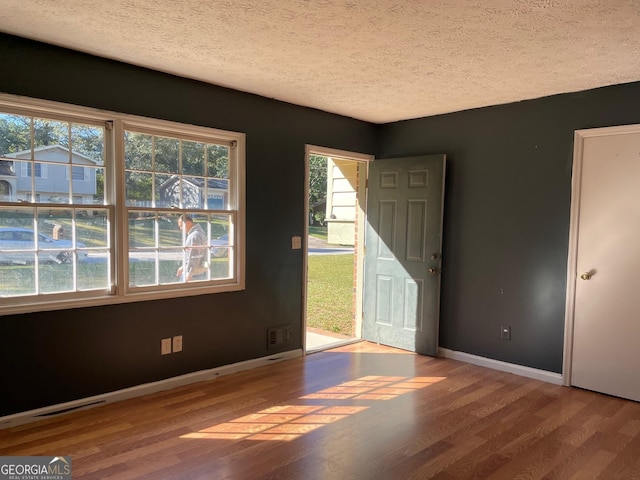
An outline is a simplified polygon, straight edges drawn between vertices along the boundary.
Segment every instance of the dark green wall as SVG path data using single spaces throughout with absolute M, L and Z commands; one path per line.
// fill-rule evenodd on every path
M 640 82 L 498 106 L 384 125 L 379 128 L 379 158 L 444 152 L 448 157 L 446 185 L 440 337 L 440 347 L 554 372 L 562 372 L 567 263 L 574 131 L 579 129 L 640 123 Z M 500 339 L 500 325 L 512 326 L 512 341 Z
M 102 59 L 14 37 L 0 34 L 0 92 L 39 98 L 247 133 L 246 173 L 247 237 L 246 291 L 241 292 L 71 310 L 44 312 L 1 317 L 4 345 L 0 352 L 0 416 L 94 395 L 183 374 L 278 353 L 266 348 L 267 327 L 292 324 L 294 341 L 287 349 L 301 348 L 302 300 L 302 251 L 290 249 L 291 236 L 304 233 L 304 165 L 305 143 L 364 153 L 375 153 L 375 127 L 368 123 Z M 183 334 L 185 350 L 181 354 L 159 356 L 160 338 Z
M 387 157 L 444 152 L 448 156 L 440 341 L 442 347 L 554 372 L 561 372 L 573 145 L 573 131 L 584 128 L 640 123 L 640 83 L 619 86 L 379 126 L 176 77 L 0 34 L 0 91 L 247 133 L 247 289 L 241 292 L 111 306 L 0 317 L 5 335 L 0 354 L 0 416 L 76 399 L 267 355 L 266 328 L 291 323 L 296 339 L 301 337 L 302 300 L 302 252 L 290 250 L 290 236 L 303 234 L 304 147 L 306 143 Z M 184 353 L 160 357 L 159 339 L 184 334 Z M 499 340 L 500 324 L 512 325 L 512 341 Z M 301 348 L 299 339 L 289 348 Z

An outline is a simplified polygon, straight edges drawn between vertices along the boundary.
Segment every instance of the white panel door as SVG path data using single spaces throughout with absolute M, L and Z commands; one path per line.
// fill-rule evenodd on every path
M 579 184 L 577 244 L 572 368 L 571 383 L 576 386 L 633 400 L 640 401 L 640 126 L 636 131 L 609 129 L 599 129 L 599 136 L 585 136 L 582 145 L 582 169 Z
M 367 216 L 363 337 L 368 340 L 427 355 L 436 356 L 438 345 L 440 275 L 442 234 L 442 215 L 444 188 L 445 155 L 425 156 L 377 160 L 370 163 Z

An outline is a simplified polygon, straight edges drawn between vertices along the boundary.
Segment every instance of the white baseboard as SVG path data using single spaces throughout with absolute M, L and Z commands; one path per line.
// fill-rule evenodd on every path
M 191 373 L 154 382 L 144 384 L 116 391 L 32 410 L 0 417 L 0 429 L 7 428 L 75 411 L 124 400 L 174 388 L 198 382 L 212 380 L 218 377 L 271 364 L 277 362 L 302 356 L 304 352 L 300 349 L 290 351 L 201 371 Z
M 457 351 L 450 350 L 445 348 L 439 348 L 438 355 L 442 357 L 462 361 L 468 363 L 514 374 L 558 385 L 564 385 L 564 380 L 562 375 L 557 373 L 545 371 L 515 364 L 500 361 L 488 358 Z

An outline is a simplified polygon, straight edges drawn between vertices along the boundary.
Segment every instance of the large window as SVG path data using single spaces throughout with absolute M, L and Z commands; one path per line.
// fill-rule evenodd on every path
M 243 249 L 244 136 L 236 133 L 0 95 L 0 295 L 3 299 L 0 313 L 130 301 L 233 290 L 244 288 Z

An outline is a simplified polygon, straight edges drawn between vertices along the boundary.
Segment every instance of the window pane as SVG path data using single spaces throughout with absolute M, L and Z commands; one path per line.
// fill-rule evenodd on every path
M 0 210 L 0 230 L 4 228 L 25 228 L 32 229 L 34 225 L 34 220 L 35 208 L 31 207 L 2 207 Z M 6 238 L 6 236 L 2 236 L 1 238 Z M 2 235 L 6 235 L 5 231 Z M 12 232 L 10 236 L 14 236 Z
M 204 161 L 205 147 L 204 143 L 184 141 L 182 143 L 182 174 L 203 176 L 205 173 L 205 163 Z
M 182 263 L 182 252 L 176 249 L 161 249 L 159 252 L 159 284 L 168 284 L 181 283 L 182 279 L 178 274 L 178 270 Z
M 210 269 L 211 275 L 211 279 L 223 279 L 232 277 L 231 260 L 232 256 L 230 255 L 231 251 L 227 251 L 225 256 L 220 256 L 222 251 L 218 248 L 211 250 L 211 265 Z
M 169 175 L 157 174 L 155 177 L 155 207 L 180 207 L 180 188 L 179 177 L 176 175 Z
M 108 214 L 108 209 L 92 209 L 83 210 L 76 210 L 76 238 L 78 242 L 82 242 L 89 248 L 105 248 L 109 246 L 109 234 L 107 218 Z
M 228 180 L 218 179 L 209 179 L 207 183 L 207 208 L 214 210 L 229 210 L 229 205 L 228 200 L 229 196 L 228 185 L 229 184 Z
M 229 147 L 218 145 L 208 145 L 207 148 L 208 159 L 207 166 L 207 175 L 210 177 L 228 179 L 229 177 Z
M 135 257 L 129 257 L 129 286 L 140 286 L 155 285 L 156 269 L 155 261 L 143 261 Z
M 72 150 L 74 154 L 72 158 L 72 163 L 82 163 L 89 162 L 96 165 L 104 165 L 104 129 L 93 126 L 78 124 L 71 124 L 71 130 Z
M 73 179 L 72 183 L 73 203 L 88 204 L 104 204 L 104 168 L 84 167 L 73 166 L 72 171 Z
M 179 148 L 179 142 L 177 139 L 155 136 L 155 171 L 162 172 L 178 174 L 179 172 L 178 166 Z
M 129 217 L 129 285 L 136 286 L 152 285 L 157 283 L 157 256 L 155 228 L 156 222 L 156 214 L 153 212 L 130 212 Z
M 30 156 L 31 141 L 30 118 L 24 116 L 0 113 L 0 157 L 6 157 L 11 154 L 15 154 L 21 152 L 26 153 Z M 0 174 L 2 174 L 2 165 L 0 165 Z
M 17 296 L 32 295 L 36 293 L 35 272 L 35 254 L 30 254 L 30 259 L 23 254 L 8 254 L 5 252 L 0 252 L 0 296 Z
M 41 147 L 53 146 L 57 145 L 61 146 L 68 151 L 70 145 L 69 138 L 69 125 L 67 122 L 63 122 L 38 118 L 34 118 L 34 146 L 37 150 Z
M 69 263 L 56 263 L 55 261 L 47 262 L 42 261 L 42 255 L 40 255 L 41 259 L 39 271 L 39 293 L 47 293 L 68 292 L 74 290 L 74 280 L 73 261 L 71 258 Z
M 152 206 L 152 196 L 153 176 L 152 174 L 136 172 L 126 172 L 125 177 L 125 183 L 127 206 L 149 207 Z
M 125 167 L 129 170 L 137 170 L 152 171 L 152 136 L 149 135 L 126 131 L 124 139 L 125 141 Z
M 182 207 L 190 209 L 204 209 L 205 187 L 205 179 L 201 177 L 186 177 L 182 177 Z
M 155 220 L 156 214 L 153 212 L 131 212 L 129 215 L 129 249 L 132 250 L 140 248 L 152 248 L 156 247 L 155 230 Z
M 42 209 L 38 211 L 38 218 L 39 248 L 47 250 L 58 250 L 60 245 L 65 245 L 68 250 L 73 248 L 73 211 L 70 207 L 65 209 Z
M 69 185 L 67 171 L 67 165 L 58 163 L 40 162 L 36 162 L 32 164 L 27 164 L 27 170 L 29 177 L 33 171 L 34 178 L 35 197 L 30 201 L 49 203 L 69 203 Z
M 90 176 L 95 174 L 96 189 L 95 193 L 93 197 L 93 202 L 86 202 L 89 203 L 98 204 L 102 205 L 105 204 L 105 168 L 95 168 L 90 171 Z
M 92 250 L 83 262 L 79 263 L 77 267 L 77 290 L 105 289 L 109 287 L 109 276 L 110 254 L 108 250 Z
M 178 225 L 178 215 L 172 214 L 160 214 L 158 218 L 158 228 L 159 240 L 158 244 L 160 248 L 173 247 L 182 247 L 182 235 Z
M 14 161 L 14 167 L 16 175 L 15 190 L 14 195 L 16 201 L 32 201 L 32 179 L 33 165 L 31 162 L 23 161 Z
M 211 238 L 210 242 L 211 250 L 211 278 L 214 279 L 232 278 L 233 238 L 232 224 L 230 216 L 226 215 L 216 215 L 211 217 L 210 227 L 211 229 Z
M 131 212 L 129 226 L 129 250 L 130 286 L 138 286 L 176 283 L 180 280 L 177 273 L 182 261 L 182 237 L 177 225 L 177 216 L 171 213 L 139 212 Z

